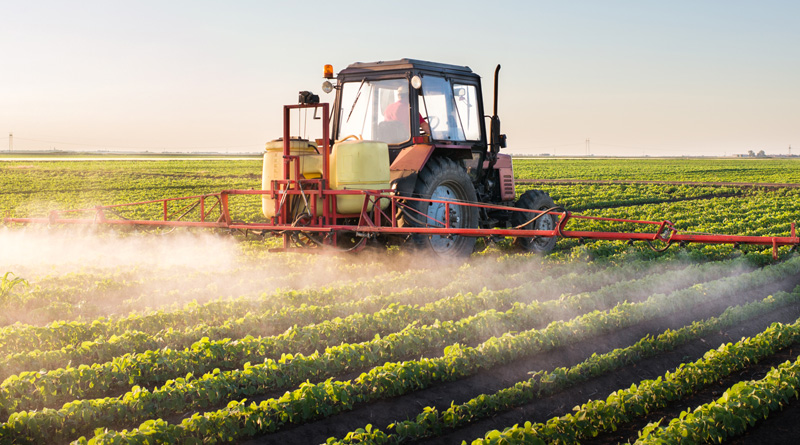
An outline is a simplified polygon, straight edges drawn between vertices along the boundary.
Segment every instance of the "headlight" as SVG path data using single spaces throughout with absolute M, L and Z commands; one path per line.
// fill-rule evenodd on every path
M 322 90 L 326 93 L 330 93 L 334 88 L 331 82 L 329 81 L 325 81 L 322 85 Z

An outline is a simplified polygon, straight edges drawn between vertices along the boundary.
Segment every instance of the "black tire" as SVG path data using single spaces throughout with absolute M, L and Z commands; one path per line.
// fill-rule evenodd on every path
M 448 158 L 435 157 L 430 159 L 424 168 L 419 172 L 415 186 L 413 197 L 468 202 L 477 202 L 477 196 L 471 180 L 464 166 Z M 413 235 L 411 241 L 415 247 L 433 252 L 442 257 L 462 258 L 470 256 L 474 249 L 476 238 L 463 236 Z M 423 227 L 442 227 L 437 221 L 444 221 L 444 205 L 419 201 L 408 201 L 408 206 L 415 210 L 406 210 L 402 212 L 400 222 L 402 226 Z M 478 207 L 449 205 L 451 226 L 459 228 L 477 228 L 479 219 Z
M 519 198 L 515 204 L 516 208 L 535 210 L 546 210 L 555 207 L 554 202 L 547 193 L 539 190 L 528 190 Z M 552 237 L 517 237 L 514 241 L 514 245 L 524 251 L 541 254 L 545 254 L 551 251 L 554 247 L 558 238 L 554 236 Z M 544 215 L 533 222 L 524 226 L 525 229 L 532 230 L 553 230 L 556 226 L 558 219 L 555 215 Z M 522 225 L 536 216 L 532 213 L 514 212 L 511 218 L 511 224 L 515 227 Z

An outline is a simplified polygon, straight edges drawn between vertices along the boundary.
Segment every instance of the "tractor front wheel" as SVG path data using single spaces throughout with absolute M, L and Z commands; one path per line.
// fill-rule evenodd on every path
M 462 165 L 448 158 L 434 156 L 419 173 L 415 187 L 413 197 L 440 201 L 465 202 L 476 203 L 477 196 L 470 177 Z M 443 227 L 449 212 L 450 228 L 477 228 L 479 216 L 478 207 L 462 206 L 443 202 L 407 201 L 408 209 L 404 210 L 401 216 L 401 224 L 405 226 L 420 227 Z M 452 235 L 412 235 L 412 241 L 415 246 L 435 253 L 443 257 L 463 258 L 472 254 L 476 241 L 475 237 Z
M 545 215 L 529 212 L 514 212 L 511 218 L 511 223 L 513 227 L 519 227 L 529 230 L 551 230 L 555 229 L 557 223 L 557 219 L 555 215 Z M 550 196 L 545 192 L 538 190 L 529 190 L 522 194 L 515 204 L 517 208 L 532 210 L 547 210 L 556 206 Z M 551 251 L 554 247 L 558 237 L 539 237 L 517 237 L 514 242 L 515 246 L 527 252 L 545 254 Z M 542 215 L 529 224 L 525 224 L 539 215 Z

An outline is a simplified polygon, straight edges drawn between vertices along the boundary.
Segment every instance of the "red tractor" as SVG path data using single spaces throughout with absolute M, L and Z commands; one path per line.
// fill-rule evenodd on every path
M 388 145 L 390 184 L 396 196 L 421 198 L 434 201 L 407 201 L 407 207 L 401 209 L 398 216 L 400 227 L 430 227 L 448 218 L 452 228 L 505 228 L 522 225 L 530 220 L 531 214 L 508 211 L 501 207 L 513 207 L 537 210 L 552 210 L 557 208 L 547 193 L 537 190 L 528 191 L 516 200 L 512 161 L 510 156 L 498 153 L 506 145 L 506 136 L 500 132 L 500 121 L 497 115 L 498 64 L 494 80 L 494 110 L 491 116 L 486 116 L 480 77 L 468 67 L 410 59 L 392 61 L 351 64 L 337 75 L 335 86 L 327 81 L 323 87 L 326 92 L 337 90 L 333 107 L 332 140 L 341 140 L 351 137 L 384 142 Z M 445 256 L 467 256 L 473 252 L 476 238 L 469 236 L 412 234 L 405 241 Z M 549 252 L 557 240 L 553 237 L 517 238 L 516 243 L 524 249 L 535 252 Z M 541 214 L 523 228 L 541 230 L 555 230 L 557 218 L 554 214 Z M 490 207 L 446 205 L 440 201 L 494 204 Z M 488 118 L 490 122 L 488 133 L 485 123 Z M 328 68 L 328 77 L 332 78 L 332 70 Z

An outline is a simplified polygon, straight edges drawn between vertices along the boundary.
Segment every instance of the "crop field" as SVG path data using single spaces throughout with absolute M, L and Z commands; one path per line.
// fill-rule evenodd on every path
M 784 246 L 775 260 L 769 247 L 688 244 L 657 253 L 641 243 L 559 241 L 554 252 L 545 256 L 517 253 L 511 240 L 479 241 L 481 249 L 464 262 L 446 262 L 401 248 L 351 255 L 273 253 L 277 238 L 219 231 L 0 225 L 0 443 L 100 443 L 387 444 L 403 443 L 532 444 L 557 443 L 796 443 L 800 413 L 800 256 Z M 529 189 L 545 190 L 561 206 L 584 215 L 672 221 L 679 230 L 700 233 L 786 236 L 800 216 L 800 161 L 785 159 L 515 159 L 518 195 Z M 261 160 L 0 160 L 0 215 L 45 217 L 49 211 L 209 193 L 227 189 L 260 188 Z M 231 199 L 233 219 L 262 222 L 259 197 L 240 196 Z M 582 219 L 571 228 L 591 230 L 630 230 L 625 225 Z M 135 219 L 160 212 L 158 206 L 124 214 Z

